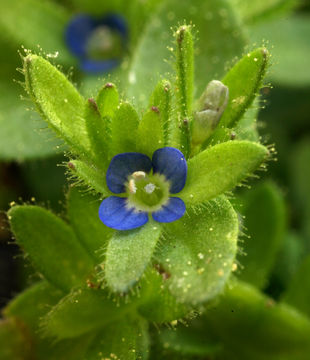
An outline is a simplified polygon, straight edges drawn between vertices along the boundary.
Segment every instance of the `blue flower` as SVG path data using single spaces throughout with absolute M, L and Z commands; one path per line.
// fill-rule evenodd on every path
M 184 155 L 178 149 L 171 147 L 165 147 L 155 151 L 151 159 L 146 155 L 139 153 L 124 153 L 114 156 L 108 168 L 106 176 L 107 185 L 110 191 L 121 196 L 111 196 L 103 200 L 99 209 L 99 217 L 104 224 L 109 227 L 118 230 L 130 230 L 141 226 L 148 222 L 149 214 L 152 214 L 153 219 L 158 222 L 167 223 L 174 221 L 182 217 L 185 212 L 185 205 L 182 199 L 169 195 L 178 193 L 184 188 L 187 175 L 187 164 Z
M 81 14 L 74 17 L 68 25 L 66 31 L 65 36 L 67 44 L 72 53 L 80 59 L 80 66 L 83 71 L 94 73 L 108 71 L 118 65 L 126 47 L 127 39 L 127 26 L 124 19 L 121 16 L 112 14 L 99 19 L 83 14 Z

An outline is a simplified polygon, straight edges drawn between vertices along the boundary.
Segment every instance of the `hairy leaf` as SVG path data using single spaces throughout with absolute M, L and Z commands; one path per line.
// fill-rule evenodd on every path
M 35 104 L 39 112 L 47 122 L 50 127 L 55 131 L 57 135 L 65 140 L 74 152 L 82 156 L 91 155 L 91 148 L 87 133 L 84 117 L 84 100 L 78 92 L 65 76 L 46 60 L 39 56 L 35 55 L 29 55 L 24 58 L 24 67 L 27 91 Z
M 227 74 L 222 81 L 229 89 L 229 100 L 226 108 L 220 121 L 219 126 L 229 127 L 233 127 L 253 102 L 262 84 L 263 79 L 265 75 L 267 65 L 269 57 L 267 50 L 264 48 L 259 48 L 244 56 Z
M 148 155 L 151 159 L 155 150 L 164 146 L 164 131 L 161 117 L 160 112 L 157 108 L 152 108 L 145 113 L 139 125 L 137 135 L 137 148 L 138 152 Z M 150 138 L 150 133 L 152 135 Z
M 231 272 L 237 249 L 238 225 L 238 220 L 237 215 L 228 201 L 224 197 L 220 197 L 207 203 L 199 209 L 193 209 L 189 208 L 186 215 L 179 220 L 165 226 L 165 238 L 164 243 L 156 253 L 156 259 L 168 275 L 166 282 L 171 292 L 180 302 L 191 303 L 195 304 L 209 300 L 221 292 Z
M 118 231 L 114 233 L 108 245 L 106 253 L 106 260 L 104 265 L 105 279 L 111 290 L 118 292 L 126 292 L 139 280 L 149 263 L 153 254 L 156 245 L 161 233 L 161 225 L 150 219 L 147 224 L 137 229 L 126 231 Z
M 176 298 L 171 294 L 166 283 L 166 280 L 169 275 L 161 268 L 159 264 L 155 264 L 154 268 L 147 270 L 138 286 L 141 288 L 140 295 L 140 304 L 138 308 L 139 313 L 145 318 L 156 323 L 165 323 L 174 321 L 184 317 L 190 312 L 190 307 L 178 302 Z
M 102 170 L 98 169 L 94 166 L 87 163 L 81 160 L 71 160 L 68 164 L 69 171 L 72 173 L 73 177 L 79 179 L 78 184 L 80 183 L 89 187 L 97 192 L 103 196 L 108 196 L 110 193 L 107 187 L 105 178 L 105 174 Z
M 130 315 L 131 316 L 126 316 L 120 319 L 116 322 L 106 326 L 101 330 L 98 333 L 96 337 L 86 353 L 85 358 L 89 360 L 98 360 L 111 358 L 118 359 L 134 360 L 139 359 L 144 360 L 148 359 L 149 346 L 148 327 L 147 321 L 139 317 Z
M 113 116 L 111 126 L 111 146 L 110 151 L 111 157 L 124 152 L 134 152 L 136 148 L 136 136 L 139 120 L 138 115 L 135 109 L 128 102 L 124 102 L 119 105 Z
M 107 246 L 108 242 L 114 231 L 106 226 L 100 221 L 98 213 L 100 202 L 98 196 L 94 196 L 90 194 L 81 192 L 75 188 L 71 188 L 69 192 L 67 201 L 68 213 L 68 217 L 73 228 L 79 240 L 97 262 L 102 262 L 104 255 L 104 250 Z
M 236 186 L 250 174 L 257 169 L 268 156 L 268 151 L 264 146 L 248 141 L 229 141 L 206 149 L 188 161 L 188 175 L 185 187 L 179 195 L 185 201 L 186 205 L 195 205 L 213 198 L 226 191 L 231 190 Z
M 71 289 L 71 287 L 82 283 L 91 272 L 93 264 L 90 257 L 78 241 L 71 227 L 59 218 L 47 210 L 37 206 L 15 206 L 9 210 L 8 214 L 10 225 L 17 242 L 25 251 L 29 256 L 38 271 L 49 281 L 57 287 L 66 291 Z
M 42 318 L 42 324 L 44 332 L 47 336 L 55 337 L 59 339 L 73 338 L 114 322 L 123 317 L 125 313 L 131 310 L 134 304 L 126 303 L 108 296 L 107 292 L 99 289 L 95 289 L 79 288 L 74 290 L 60 301 L 57 305 L 53 307 L 47 315 Z

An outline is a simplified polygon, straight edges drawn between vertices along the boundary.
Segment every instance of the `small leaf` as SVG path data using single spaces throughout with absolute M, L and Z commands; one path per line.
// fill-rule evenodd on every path
M 95 289 L 88 289 L 80 288 L 73 291 L 65 297 L 55 306 L 51 310 L 47 315 L 42 318 L 42 324 L 44 332 L 47 336 L 55 337 L 59 339 L 73 338 L 94 330 L 109 323 L 113 323 L 124 316 L 128 311 L 132 310 L 134 303 L 126 304 L 109 296 L 106 291 Z
M 97 196 L 81 192 L 77 189 L 73 187 L 69 192 L 67 202 L 68 217 L 73 228 L 79 240 L 97 262 L 102 261 L 104 257 L 104 253 L 102 249 L 106 248 L 108 242 L 114 231 L 103 224 L 98 215 L 98 210 L 101 202 Z
M 310 349 L 310 323 L 309 319 L 298 312 L 293 308 L 285 304 L 276 304 L 273 300 L 246 283 L 236 282 L 234 286 L 230 286 L 216 304 L 206 312 L 205 316 L 206 326 L 215 335 L 219 337 L 223 343 L 227 355 L 236 354 L 240 355 L 240 359 L 253 359 L 257 360 L 270 359 L 283 359 L 287 360 L 292 359 L 305 360 L 309 357 Z
M 14 317 L 20 323 L 24 323 L 30 329 L 34 332 L 38 330 L 39 323 L 39 319 L 49 311 L 50 307 L 56 304 L 60 300 L 63 295 L 62 291 L 55 288 L 46 281 L 40 281 L 25 290 L 10 302 L 4 309 L 3 314 L 7 317 Z
M 305 257 L 296 273 L 294 275 L 282 299 L 285 302 L 297 308 L 297 309 L 310 316 L 310 285 L 309 281 L 310 273 L 310 256 Z
M 264 146 L 247 141 L 230 141 L 210 147 L 197 155 L 188 161 L 188 175 L 185 187 L 183 191 L 178 195 L 183 199 L 187 206 L 201 203 L 213 198 L 226 191 L 231 190 L 243 180 L 251 173 L 257 169 L 268 156 L 268 151 Z
M 237 215 L 228 201 L 223 196 L 209 202 L 199 209 L 188 209 L 187 214 L 179 220 L 165 226 L 165 246 L 163 246 L 156 252 L 155 257 L 169 277 L 166 282 L 171 292 L 180 302 L 191 303 L 195 304 L 209 300 L 221 292 L 231 272 L 237 249 L 238 225 L 238 220 Z
M 139 122 L 139 118 L 137 113 L 133 107 L 129 103 L 123 102 L 119 106 L 115 112 L 112 119 L 111 128 L 111 144 L 110 151 L 111 157 L 116 155 L 120 153 L 129 152 L 134 152 L 136 148 L 136 135 Z
M 114 323 L 108 325 L 98 332 L 96 337 L 86 353 L 85 359 L 91 360 L 112 359 L 137 360 L 135 359 L 148 360 L 149 346 L 148 323 L 143 319 L 136 316 L 127 316 Z
M 182 25 L 176 32 L 176 92 L 177 112 L 174 117 L 174 121 L 172 124 L 172 146 L 179 148 L 181 148 L 186 158 L 189 156 L 191 140 L 190 135 L 190 119 L 189 117 L 192 111 L 193 92 L 194 72 L 194 53 L 193 40 L 190 26 Z
M 91 259 L 87 253 L 79 243 L 72 229 L 62 220 L 50 212 L 37 206 L 28 206 L 15 206 L 9 210 L 8 215 L 10 222 L 11 228 L 18 244 L 28 253 L 37 270 L 44 275 L 44 277 L 54 285 L 67 292 L 71 287 L 82 283 L 91 272 L 93 265 Z
M 73 177 L 78 179 L 82 184 L 90 187 L 98 193 L 103 195 L 104 197 L 110 195 L 110 193 L 106 185 L 105 175 L 103 172 L 92 165 L 88 165 L 86 162 L 79 160 L 71 160 L 68 164 L 69 171 L 72 173 Z
M 160 268 L 160 266 L 155 264 L 155 268 L 147 270 L 139 283 L 140 291 L 140 305 L 138 306 L 138 310 L 141 315 L 148 320 L 157 323 L 165 323 L 174 321 L 183 318 L 190 312 L 190 308 L 187 306 L 178 302 L 176 298 L 170 293 L 165 281 L 170 274 L 164 272 L 164 270 Z
M 149 156 L 151 159 L 155 150 L 164 146 L 164 135 L 163 126 L 159 110 L 156 108 L 151 108 L 151 110 L 147 111 L 144 115 L 139 125 L 137 135 L 137 146 L 138 152 L 142 153 Z
M 164 133 L 164 145 L 167 145 L 169 129 L 170 129 L 170 119 L 172 108 L 171 110 L 172 104 L 172 93 L 171 86 L 170 82 L 166 80 L 161 80 L 156 86 L 150 98 L 149 107 L 152 108 L 154 107 L 158 109 Z
M 229 99 L 227 107 L 220 121 L 219 126 L 229 127 L 233 127 L 253 102 L 261 86 L 266 70 L 269 58 L 268 51 L 264 48 L 259 48 L 244 56 L 227 74 L 222 81 L 229 89 Z
M 264 288 L 275 262 L 277 254 L 283 241 L 286 222 L 285 205 L 283 197 L 280 191 L 273 183 L 267 182 L 261 184 L 257 184 L 254 189 L 244 196 L 243 206 L 240 211 L 245 217 L 244 223 L 246 234 L 250 236 L 242 242 L 243 253 L 247 256 L 240 256 L 239 261 L 242 265 L 244 269 L 239 275 L 240 279 L 254 285 L 259 288 Z
M 119 103 L 119 97 L 117 89 L 115 85 L 111 83 L 106 83 L 100 90 L 97 96 L 96 102 L 98 106 L 99 111 L 102 117 L 108 117 L 112 118 L 117 107 Z
M 108 157 L 108 145 L 109 141 L 108 130 L 108 124 L 110 121 L 110 119 L 106 117 L 102 118 L 97 105 L 93 98 L 89 98 L 86 103 L 84 117 L 86 122 L 86 126 L 89 138 L 92 148 L 94 154 L 94 158 L 97 166 L 104 169 L 107 165 Z
M 104 265 L 105 274 L 105 278 L 110 289 L 117 292 L 126 292 L 139 280 L 150 261 L 156 245 L 161 233 L 161 225 L 150 219 L 147 224 L 138 229 L 126 231 L 116 231 L 110 240 L 106 253 L 106 261 Z
M 26 87 L 28 92 L 36 106 L 38 111 L 43 117 L 51 128 L 55 131 L 57 135 L 65 140 L 74 152 L 82 156 L 91 155 L 91 148 L 87 133 L 85 121 L 83 118 L 84 114 L 84 100 L 74 87 L 64 75 L 46 60 L 39 56 L 35 55 L 28 55 L 24 60 L 24 67 L 26 83 Z

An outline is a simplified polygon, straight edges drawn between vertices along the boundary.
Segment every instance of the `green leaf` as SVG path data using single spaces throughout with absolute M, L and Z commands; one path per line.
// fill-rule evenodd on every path
M 159 265 L 155 265 L 155 269 L 150 268 L 146 271 L 139 284 L 139 288 L 141 288 L 139 296 L 141 304 L 138 307 L 138 312 L 145 318 L 150 321 L 157 323 L 166 323 L 175 321 L 184 317 L 190 312 L 190 307 L 178 302 L 176 298 L 171 294 L 165 282 L 166 278 L 168 275 Z
M 241 15 L 244 22 L 249 23 L 254 23 L 260 21 L 265 21 L 272 17 L 278 17 L 282 16 L 297 6 L 300 1 L 298 0 L 273 0 L 265 1 L 255 0 L 249 1 L 237 0 L 233 0 L 233 2 L 240 12 Z
M 263 79 L 265 75 L 269 57 L 267 50 L 264 48 L 259 48 L 244 56 L 236 65 L 235 64 L 223 79 L 222 81 L 229 89 L 229 100 L 226 108 L 220 121 L 219 126 L 230 127 L 234 126 L 253 102 L 262 84 Z
M 94 165 L 89 165 L 85 162 L 80 160 L 71 160 L 68 164 L 68 168 L 72 175 L 72 179 L 78 179 L 78 184 L 87 185 L 85 186 L 89 187 L 94 190 L 98 193 L 105 197 L 106 196 L 111 195 L 107 187 L 105 179 L 105 173 L 101 170 L 97 169 Z
M 25 290 L 10 302 L 4 309 L 3 314 L 7 317 L 14 317 L 19 323 L 23 323 L 33 332 L 38 331 L 39 319 L 49 311 L 50 307 L 56 304 L 60 300 L 63 295 L 62 291 L 55 288 L 46 281 L 40 281 Z
M 82 283 L 91 272 L 93 267 L 91 259 L 85 250 L 79 243 L 72 229 L 62 220 L 50 212 L 37 206 L 25 206 L 15 206 L 9 210 L 8 214 L 10 225 L 17 242 L 29 255 L 37 270 L 49 281 L 57 287 L 66 291 L 77 285 Z
M 114 231 L 103 224 L 99 219 L 98 212 L 100 201 L 97 196 L 92 196 L 94 195 L 81 192 L 74 187 L 70 189 L 67 200 L 67 205 L 68 217 L 77 237 L 83 246 L 87 249 L 89 253 L 97 262 L 102 261 L 104 257 L 104 253 L 102 249 L 106 248 L 108 242 Z
M 203 69 L 203 76 L 200 70 L 196 72 L 195 77 L 196 90 L 198 94 L 202 93 L 207 83 L 216 77 L 221 78 L 224 74 L 224 64 L 236 56 L 240 56 L 244 47 L 244 38 L 239 21 L 229 1 L 223 0 L 211 0 L 207 1 L 193 0 L 189 4 L 187 0 L 166 0 L 161 3 L 157 10 L 152 13 L 152 19 L 148 24 L 142 36 L 133 58 L 129 71 L 129 88 L 127 93 L 128 97 L 134 97 L 138 104 L 145 106 L 154 87 L 163 75 L 170 73 L 169 79 L 173 80 L 175 77 L 168 62 L 163 59 L 171 59 L 171 53 L 166 44 L 172 34 L 171 28 L 173 28 L 179 23 L 195 24 L 195 28 L 199 34 L 196 44 L 195 69 Z M 152 69 L 152 73 L 150 77 L 150 69 Z
M 175 120 L 172 124 L 173 128 L 171 129 L 173 138 L 172 141 L 172 146 L 182 149 L 186 158 L 189 156 L 191 142 L 190 133 L 191 120 L 189 117 L 192 111 L 194 80 L 194 50 L 191 26 L 184 25 L 179 27 L 175 34 L 176 40 L 176 99 L 178 112 L 175 115 Z
M 136 135 L 139 122 L 139 118 L 137 113 L 133 107 L 128 102 L 124 102 L 119 105 L 113 116 L 111 126 L 111 142 L 110 153 L 111 157 L 124 152 L 134 152 L 136 148 Z
M 272 56 L 274 65 L 269 76 L 272 82 L 286 86 L 294 86 L 296 87 L 309 86 L 310 82 L 310 75 L 308 71 L 309 65 L 307 60 L 310 56 L 310 45 L 308 40 L 310 36 L 310 20 L 309 15 L 296 15 L 288 17 L 284 17 L 276 20 L 259 24 L 250 28 L 252 42 L 261 43 L 268 39 L 268 43 L 273 46 Z
M 159 148 L 164 147 L 164 133 L 162 121 L 160 114 L 160 111 L 156 108 L 152 107 L 150 110 L 145 113 L 139 125 L 137 133 L 137 146 L 138 152 L 145 154 L 152 158 L 153 152 Z
M 98 289 L 88 289 L 80 288 L 73 291 L 61 300 L 57 305 L 53 307 L 47 315 L 42 318 L 42 325 L 45 335 L 59 339 L 73 338 L 94 330 L 107 324 L 112 323 L 125 316 L 123 315 L 133 309 L 134 303 L 125 303 L 119 299 L 114 299 L 105 291 Z
M 139 279 L 142 275 L 150 261 L 156 245 L 161 233 L 161 225 L 150 219 L 148 223 L 137 229 L 126 231 L 118 231 L 114 233 L 108 245 L 106 253 L 106 260 L 104 266 L 104 273 L 105 279 L 109 288 L 116 292 L 127 292 Z
M 187 213 L 183 218 L 165 226 L 165 244 L 156 252 L 155 257 L 167 274 L 168 279 L 165 281 L 171 292 L 180 302 L 191 303 L 195 304 L 209 300 L 221 292 L 231 272 L 237 249 L 238 225 L 238 220 L 237 215 L 228 201 L 224 197 L 220 197 L 207 203 L 199 209 L 188 208 Z
M 49 53 L 54 57 L 56 53 L 59 53 L 59 61 L 69 65 L 73 65 L 75 61 L 69 52 L 64 40 L 64 32 L 70 17 L 68 10 L 64 7 L 54 1 L 26 0 L 21 1 L 17 0 L 4 0 L 1 5 L 0 24 L 1 33 L 18 47 L 22 44 L 27 49 L 37 51 L 39 45 L 45 53 Z
M 166 145 L 168 140 L 168 131 L 170 127 L 170 119 L 172 108 L 172 94 L 171 85 L 169 81 L 165 80 L 161 80 L 156 86 L 150 98 L 149 105 L 150 108 L 154 107 L 158 109 L 164 133 L 164 145 Z
M 149 348 L 148 325 L 144 319 L 136 316 L 126 316 L 118 321 L 105 327 L 99 331 L 94 341 L 90 346 L 88 351 L 86 352 L 85 359 L 91 360 L 112 359 L 119 359 L 134 360 L 139 359 L 144 360 L 148 359 Z
M 85 118 L 87 131 L 90 142 L 92 147 L 92 151 L 94 154 L 94 159 L 97 166 L 104 169 L 107 164 L 108 158 L 108 144 L 109 140 L 108 131 L 108 124 L 110 119 L 106 117 L 102 118 L 97 105 L 94 99 L 90 98 L 86 102 L 84 118 Z
M 309 281 L 310 271 L 310 256 L 308 255 L 302 262 L 297 271 L 294 275 L 282 299 L 285 302 L 295 307 L 306 314 L 310 317 L 310 285 Z
M 235 286 L 230 286 L 225 293 L 214 306 L 207 311 L 205 315 L 206 327 L 221 339 L 224 345 L 227 355 L 238 354 L 234 359 L 240 359 L 245 360 L 249 359 L 260 360 L 266 359 L 271 360 L 287 360 L 292 359 L 305 360 L 309 357 L 310 347 L 310 320 L 304 316 L 293 308 L 285 304 L 277 304 L 271 299 L 266 296 L 250 285 L 240 282 L 236 282 Z
M 115 85 L 111 83 L 107 83 L 102 87 L 98 93 L 96 101 L 100 113 L 102 117 L 108 117 L 112 118 L 117 107 L 119 103 L 119 97 L 117 89 Z
M 268 151 L 264 146 L 247 141 L 229 141 L 206 149 L 188 161 L 188 175 L 185 187 L 179 195 L 185 202 L 187 206 L 201 203 L 213 198 L 227 191 L 232 189 L 236 186 L 250 174 L 257 169 L 268 156 Z
M 22 327 L 13 319 L 7 319 L 3 320 L 0 320 L 0 356 L 1 360 L 32 360 L 31 351 L 32 345 Z
M 84 100 L 74 87 L 64 75 L 46 60 L 39 56 L 35 55 L 28 55 L 24 60 L 24 67 L 27 91 L 35 104 L 39 113 L 41 114 L 51 128 L 55 131 L 57 135 L 65 140 L 74 152 L 82 156 L 86 156 L 91 154 L 91 148 L 87 133 L 85 121 L 83 118 L 84 114 Z
M 263 288 L 267 284 L 268 278 L 273 267 L 279 250 L 283 241 L 286 222 L 286 215 L 284 199 L 279 189 L 272 182 L 265 182 L 256 186 L 244 196 L 243 205 L 241 212 L 245 217 L 244 223 L 245 231 L 249 238 L 244 239 L 242 244 L 243 252 L 246 256 L 240 256 L 239 261 L 244 268 L 239 277 L 243 280 L 254 285 L 259 288 Z

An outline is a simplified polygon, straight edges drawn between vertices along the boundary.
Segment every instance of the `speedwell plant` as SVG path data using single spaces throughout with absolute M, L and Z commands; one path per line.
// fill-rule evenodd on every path
M 175 33 L 175 71 L 169 80 L 162 79 L 151 94 L 148 105 L 143 111 L 137 112 L 131 103 L 120 99 L 116 86 L 112 83 L 105 84 L 95 98 L 84 99 L 64 75 L 46 59 L 31 53 L 25 55 L 23 67 L 27 92 L 41 115 L 55 132 L 69 147 L 68 175 L 72 182 L 67 198 L 67 213 L 64 220 L 40 206 L 20 205 L 13 206 L 8 214 L 11 227 L 16 239 L 42 277 L 41 281 L 12 301 L 5 310 L 8 336 L 15 333 L 11 348 L 12 359 L 138 359 L 157 358 L 155 337 L 150 338 L 148 322 L 178 324 L 178 320 L 190 318 L 204 312 L 208 304 L 223 293 L 232 273 L 238 266 L 236 259 L 238 238 L 241 226 L 236 212 L 230 201 L 232 190 L 259 168 L 264 168 L 271 151 L 259 143 L 254 118 L 245 113 L 252 105 L 262 84 L 269 56 L 266 49 L 259 48 L 247 54 L 232 67 L 223 79 L 211 81 L 197 100 L 194 96 L 194 52 L 191 26 L 183 25 Z M 258 305 L 263 296 L 241 283 L 225 299 L 232 302 L 240 293 Z M 202 355 L 221 354 L 222 346 L 209 346 L 203 348 Z M 209 318 L 211 325 L 223 321 L 220 310 Z M 283 309 L 287 317 L 291 316 L 289 310 Z

